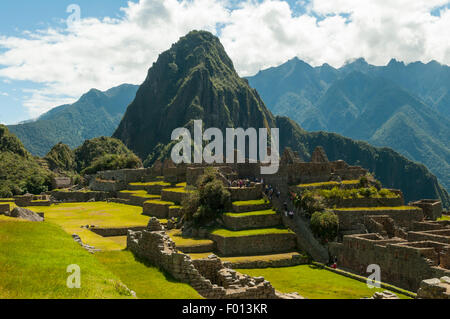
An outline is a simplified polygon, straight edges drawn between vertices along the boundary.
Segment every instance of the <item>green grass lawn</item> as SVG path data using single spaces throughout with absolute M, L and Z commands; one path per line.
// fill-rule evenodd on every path
M 158 270 L 157 268 L 146 264 L 139 260 L 129 251 L 104 252 L 96 253 L 95 257 L 121 279 L 124 284 L 130 289 L 136 292 L 138 298 L 143 299 L 200 299 L 201 297 L 192 287 L 187 284 L 177 282 L 176 280 Z
M 272 215 L 277 214 L 276 211 L 272 210 L 264 210 L 262 211 L 255 211 L 243 213 L 225 213 L 224 215 L 228 216 L 229 217 L 233 217 L 237 218 L 251 216 L 268 215 Z
M 226 229 L 217 229 L 212 231 L 211 234 L 218 235 L 224 237 L 231 237 L 252 236 L 258 235 L 275 234 L 288 234 L 293 232 L 288 229 L 278 228 L 264 228 L 260 229 L 243 230 L 239 231 L 233 231 Z
M 122 250 L 124 247 L 112 239 L 100 236 L 87 229 L 81 228 L 81 226 L 92 225 L 99 227 L 120 227 L 143 226 L 147 225 L 150 217 L 142 215 L 142 207 L 114 203 L 98 202 L 92 203 L 69 203 L 54 205 L 47 207 L 27 207 L 36 212 L 44 212 L 46 221 L 52 222 L 62 226 L 64 230 L 70 234 L 78 234 L 84 242 L 97 248 L 103 250 Z
M 358 299 L 371 296 L 377 291 L 383 291 L 387 289 L 379 288 L 369 289 L 365 283 L 331 272 L 312 265 L 300 265 L 300 266 L 281 268 L 253 269 L 245 269 L 236 271 L 253 276 L 262 276 L 267 280 L 271 282 L 275 289 L 285 293 L 296 292 L 305 297 L 311 299 Z M 400 298 L 405 299 L 410 297 L 396 293 Z
M 22 298 L 31 299 L 38 298 L 51 299 L 56 298 L 61 299 L 74 298 L 78 299 L 91 298 L 129 298 L 119 287 L 120 280 L 93 256 L 83 249 L 59 226 L 48 222 L 38 223 L 28 222 L 0 216 L 0 299 L 9 299 Z M 68 289 L 66 283 L 69 275 L 66 271 L 68 266 L 74 264 L 80 266 L 81 272 L 81 289 Z
M 441 215 L 443 216 L 439 219 L 437 220 L 450 220 L 450 215 Z

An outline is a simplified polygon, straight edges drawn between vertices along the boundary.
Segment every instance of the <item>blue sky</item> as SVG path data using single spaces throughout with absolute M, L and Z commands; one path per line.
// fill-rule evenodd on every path
M 29 31 L 46 28 L 50 26 L 61 25 L 63 20 L 70 14 L 66 12 L 67 7 L 73 3 L 77 3 L 82 9 L 81 13 L 82 17 L 93 17 L 102 18 L 108 16 L 112 17 L 124 14 L 120 11 L 120 7 L 127 5 L 127 0 L 38 0 L 2 0 L 0 4 L 0 35 L 13 36 L 21 35 L 25 31 Z M 40 89 L 41 85 L 28 81 L 11 81 L 11 83 L 5 83 L 0 79 L 0 123 L 10 124 L 29 119 L 29 115 L 26 108 L 22 105 L 22 101 L 25 95 L 22 91 L 24 89 Z
M 204 29 L 217 34 L 241 76 L 252 75 L 262 69 L 278 65 L 296 56 L 314 66 L 326 63 L 338 67 L 350 60 L 363 57 L 371 64 L 384 65 L 392 58 L 406 62 L 435 60 L 450 65 L 450 45 L 448 40 L 450 27 L 450 0 L 394 0 L 390 1 L 330 0 L 134 0 L 130 2 L 123 0 L 1 0 L 0 5 L 0 123 L 11 124 L 37 117 L 53 107 L 75 101 L 91 88 L 104 90 L 123 83 L 140 84 L 144 79 L 148 69 L 161 53 L 180 37 L 193 29 Z M 77 4 L 81 9 L 81 19 L 71 28 L 67 28 L 66 19 L 70 14 L 66 10 L 70 4 Z

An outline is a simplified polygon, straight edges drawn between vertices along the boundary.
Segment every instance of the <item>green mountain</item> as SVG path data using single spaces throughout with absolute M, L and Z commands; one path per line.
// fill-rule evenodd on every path
M 142 158 L 147 158 L 160 143 L 166 144 L 170 142 L 172 130 L 179 127 L 191 127 L 194 119 L 203 119 L 204 127 L 216 127 L 224 130 L 228 127 L 274 127 L 275 121 L 271 113 L 267 110 L 256 91 L 250 88 L 246 80 L 242 79 L 237 75 L 232 62 L 226 53 L 218 38 L 207 32 L 199 32 L 195 31 L 182 38 L 167 51 L 161 54 L 155 64 L 150 68 L 146 79 L 137 92 L 135 100 L 129 106 L 118 128 L 113 136 L 120 139 L 132 150 Z
M 9 131 L 6 126 L 0 124 L 0 198 L 8 198 L 14 195 L 20 195 L 27 192 L 31 192 L 37 194 L 48 190 L 51 184 L 51 173 L 40 165 L 39 161 L 28 153 L 19 139 Z
M 10 131 L 19 137 L 28 151 L 37 156 L 45 156 L 55 144 L 61 142 L 73 148 L 82 144 L 85 140 L 100 136 L 110 136 L 117 127 L 128 105 L 135 96 L 138 86 L 125 84 L 103 92 L 93 89 L 85 94 L 76 102 L 70 105 L 62 105 L 51 110 L 40 117 L 35 121 L 9 126 Z
M 103 170 L 110 170 L 142 167 L 142 161 L 119 140 L 111 137 L 98 137 L 90 140 L 86 140 L 83 144 L 74 150 L 70 149 L 68 145 L 61 143 L 56 144 L 44 158 L 47 163 L 49 168 L 54 172 L 71 177 L 75 177 L 78 173 L 85 174 L 93 174 L 98 171 Z
M 249 79 L 250 84 L 258 90 L 272 112 L 292 118 L 308 131 L 326 131 L 335 132 L 351 138 L 366 141 L 376 146 L 390 147 L 412 160 L 426 165 L 439 179 L 446 189 L 450 189 L 450 68 L 433 62 L 427 64 L 415 63 L 407 65 L 393 60 L 385 67 L 370 66 L 364 59 L 359 59 L 339 69 L 334 69 L 328 65 L 314 68 L 295 58 L 278 67 L 262 71 Z M 275 89 L 271 90 L 269 83 L 276 83 Z
M 412 162 L 390 149 L 373 147 L 366 143 L 354 141 L 336 134 L 306 132 L 290 119 L 283 117 L 274 117 L 266 107 L 256 91 L 250 87 L 247 81 L 239 77 L 219 40 L 208 32 L 195 31 L 182 38 L 167 51 L 162 53 L 150 69 L 147 78 L 138 91 L 135 99 L 130 105 L 114 136 L 120 139 L 132 150 L 142 158 L 156 158 L 161 153 L 169 154 L 171 132 L 178 127 L 191 127 L 193 120 L 202 119 L 206 127 L 217 127 L 223 130 L 227 127 L 257 128 L 266 127 L 279 127 L 281 148 L 289 146 L 296 150 L 305 160 L 309 160 L 312 151 L 316 145 L 323 145 L 331 160 L 342 159 L 351 164 L 359 164 L 374 172 L 384 185 L 402 189 L 407 200 L 423 198 L 440 198 L 446 206 L 450 206 L 450 200 L 446 191 L 442 189 L 437 180 L 424 166 Z M 320 92 L 325 91 L 335 79 L 337 71 L 330 67 L 326 67 L 311 79 L 307 77 L 293 77 L 303 83 L 304 91 L 300 94 L 306 99 L 320 99 Z M 272 89 L 280 92 L 283 88 L 283 83 L 273 82 Z M 291 73 L 285 77 L 286 81 L 295 73 L 291 66 Z M 298 68 L 311 71 L 312 68 L 303 65 Z M 271 91 L 271 85 L 267 81 L 266 90 Z

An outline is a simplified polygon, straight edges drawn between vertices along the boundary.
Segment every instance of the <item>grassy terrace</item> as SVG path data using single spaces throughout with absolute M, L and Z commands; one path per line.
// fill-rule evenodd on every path
M 162 186 L 171 186 L 171 184 L 166 182 L 160 181 L 156 181 L 152 182 L 141 182 L 131 183 L 128 185 L 133 186 L 153 186 L 157 185 Z
M 213 244 L 213 241 L 208 239 L 203 239 L 187 238 L 183 238 L 181 234 L 181 230 L 175 229 L 176 230 L 172 230 L 168 231 L 168 234 L 175 243 L 177 247 L 196 246 L 200 246 Z
M 229 217 L 238 218 L 250 216 L 255 216 L 272 215 L 277 214 L 277 212 L 273 210 L 264 210 L 260 211 L 255 211 L 243 213 L 225 213 L 224 215 L 228 216 Z
M 238 231 L 233 231 L 225 229 L 217 229 L 211 232 L 211 234 L 220 236 L 225 237 L 235 237 L 254 236 L 272 234 L 290 234 L 293 232 L 288 229 L 278 228 L 263 228 L 261 229 L 244 230 Z
M 113 240 L 98 235 L 87 229 L 81 228 L 81 226 L 90 225 L 94 225 L 98 227 L 118 227 L 147 226 L 150 217 L 142 215 L 142 207 L 114 203 L 98 202 L 93 203 L 68 203 L 42 207 L 26 207 L 36 212 L 44 212 L 46 221 L 52 222 L 61 226 L 68 234 L 78 234 L 84 242 L 99 249 L 106 250 L 119 250 L 125 248 Z
M 371 296 L 377 291 L 383 291 L 387 289 L 379 288 L 371 289 L 367 287 L 366 283 L 355 280 L 312 265 L 300 265 L 300 266 L 281 268 L 253 269 L 245 269 L 236 271 L 253 276 L 263 276 L 266 280 L 270 281 L 275 288 L 280 291 L 286 293 L 293 292 L 297 292 L 303 296 L 310 299 L 358 299 Z M 401 299 L 407 299 L 410 297 L 396 293 Z
M 345 180 L 341 182 L 332 181 L 328 182 L 311 183 L 307 184 L 301 184 L 297 185 L 297 187 L 304 188 L 309 188 L 324 187 L 329 186 L 329 187 L 333 186 L 337 186 L 341 184 L 346 185 L 357 185 L 359 184 L 359 180 Z
M 166 188 L 162 190 L 165 191 L 177 193 L 188 193 L 193 192 L 185 189 L 185 188 Z
M 296 255 L 300 256 L 301 254 L 297 252 L 289 252 L 291 253 L 277 254 L 264 255 L 252 256 L 228 257 L 224 257 L 220 259 L 225 262 L 229 262 L 236 263 L 259 261 L 275 261 L 279 260 L 290 259 L 294 256 Z
M 439 219 L 437 220 L 449 220 L 450 222 L 450 215 L 441 215 L 443 216 Z
M 119 192 L 125 194 L 130 194 L 133 196 L 144 198 L 155 199 L 161 197 L 158 195 L 153 195 L 149 194 L 144 190 L 131 191 L 129 190 L 124 190 Z
M 25 298 L 56 298 L 60 299 L 79 298 L 129 298 L 120 287 L 120 279 L 99 262 L 93 256 L 83 249 L 59 226 L 48 222 L 34 223 L 0 216 L 0 299 Z M 76 263 L 81 269 L 81 289 L 67 289 L 66 282 L 69 275 L 66 271 L 68 266 Z
M 177 281 L 156 268 L 137 258 L 131 252 L 125 251 L 115 251 L 113 252 L 101 252 L 95 254 L 95 258 L 111 270 L 116 275 L 117 275 L 128 288 L 136 292 L 138 298 L 143 299 L 200 299 L 201 297 L 192 287 L 187 284 L 177 282 Z
M 405 210 L 403 211 L 412 210 L 420 210 L 420 208 L 412 206 L 400 206 L 396 207 L 364 207 L 344 208 L 335 208 L 332 210 L 339 211 L 359 211 L 357 210 L 364 211 L 380 211 L 387 210 L 400 211 Z
M 149 200 L 144 203 L 147 203 L 162 205 L 169 205 L 171 207 L 178 206 L 174 204 L 176 203 L 166 201 L 158 200 Z
M 260 199 L 258 200 L 240 201 L 236 201 L 232 203 L 233 205 L 238 206 L 245 206 L 256 205 L 260 205 L 268 203 L 264 199 Z

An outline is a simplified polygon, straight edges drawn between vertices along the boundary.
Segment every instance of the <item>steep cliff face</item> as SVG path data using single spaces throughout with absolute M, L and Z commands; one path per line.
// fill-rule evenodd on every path
M 240 78 L 236 72 L 231 61 L 218 39 L 208 32 L 194 31 L 181 39 L 168 50 L 160 55 L 156 63 L 150 68 L 147 78 L 138 91 L 135 99 L 128 108 L 122 121 L 113 136 L 122 140 L 125 144 L 142 158 L 146 158 L 159 143 L 166 144 L 171 140 L 172 131 L 179 127 L 192 127 L 193 120 L 202 119 L 205 127 L 216 127 L 224 130 L 229 127 L 256 128 L 265 128 L 275 127 L 275 121 L 272 115 L 266 108 L 256 91 L 249 86 L 246 80 Z
M 423 166 L 410 161 L 396 152 L 386 148 L 375 148 L 364 142 L 357 142 L 336 134 L 306 132 L 296 123 L 288 118 L 282 117 L 275 118 L 262 101 L 257 92 L 248 85 L 247 81 L 238 76 L 231 61 L 218 39 L 209 33 L 195 31 L 182 38 L 167 51 L 161 54 L 149 71 L 146 79 L 137 92 L 136 99 L 130 104 L 124 117 L 114 136 L 122 140 L 126 146 L 145 160 L 149 155 L 152 160 L 170 154 L 172 130 L 179 127 L 191 128 L 194 120 L 202 119 L 205 128 L 216 127 L 225 132 L 225 128 L 231 127 L 254 128 L 280 128 L 280 151 L 289 146 L 298 152 L 303 159 L 308 162 L 315 147 L 322 144 L 330 160 L 342 159 L 351 164 L 360 165 L 374 172 L 384 185 L 390 187 L 402 189 L 407 200 L 423 198 L 441 198 L 445 206 L 450 206 L 448 195 L 439 184 L 434 176 Z M 146 163 L 151 164 L 151 160 Z

